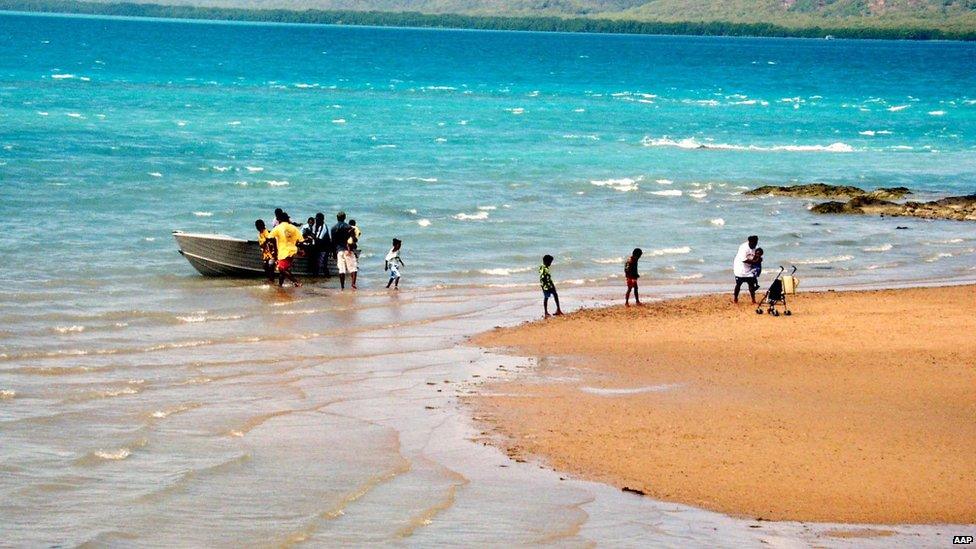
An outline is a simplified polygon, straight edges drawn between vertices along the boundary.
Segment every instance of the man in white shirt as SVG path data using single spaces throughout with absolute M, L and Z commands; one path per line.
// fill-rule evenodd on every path
M 733 262 L 733 274 L 735 278 L 734 297 L 734 303 L 738 303 L 738 298 L 742 284 L 747 283 L 753 305 L 757 302 L 755 297 L 758 287 L 758 280 L 753 269 L 752 259 L 754 258 L 754 251 L 758 244 L 758 236 L 753 235 L 748 237 L 747 241 L 740 245 L 739 249 Z

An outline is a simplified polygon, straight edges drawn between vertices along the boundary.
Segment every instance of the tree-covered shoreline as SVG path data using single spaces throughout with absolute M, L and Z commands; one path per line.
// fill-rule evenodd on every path
M 76 0 L 0 0 L 0 11 L 61 14 L 101 15 L 154 18 L 340 25 L 559 32 L 681 35 L 820 38 L 829 37 L 857 39 L 946 40 L 976 41 L 976 30 L 954 30 L 923 26 L 883 26 L 859 24 L 792 26 L 768 23 L 709 21 L 647 21 L 624 19 L 543 16 L 493 16 L 407 12 L 267 9 L 184 6 L 119 2 L 87 2 Z

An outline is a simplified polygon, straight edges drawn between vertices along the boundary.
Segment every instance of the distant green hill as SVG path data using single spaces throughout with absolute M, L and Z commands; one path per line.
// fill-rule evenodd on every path
M 14 10 L 170 17 L 441 27 L 599 32 L 823 37 L 828 34 L 852 38 L 953 39 L 976 40 L 976 0 L 126 0 L 125 4 L 111 0 L 0 0 L 0 10 Z

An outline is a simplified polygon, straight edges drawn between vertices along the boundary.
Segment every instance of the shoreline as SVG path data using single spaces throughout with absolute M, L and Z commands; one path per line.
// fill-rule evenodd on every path
M 887 372 L 876 363 L 882 357 L 896 363 L 903 350 L 882 349 L 865 341 L 856 349 L 859 354 L 877 353 L 867 366 L 851 356 L 833 359 L 821 378 L 815 369 L 824 356 L 802 359 L 796 372 L 778 374 L 771 366 L 797 363 L 798 355 L 810 354 L 809 341 L 799 341 L 802 352 L 760 342 L 756 360 L 733 362 L 733 369 L 698 364 L 695 369 L 682 367 L 678 359 L 693 356 L 700 361 L 726 356 L 701 338 L 736 338 L 735 334 L 710 332 L 709 315 L 728 313 L 730 306 L 716 309 L 727 296 L 708 295 L 647 302 L 642 310 L 611 307 L 581 311 L 553 321 L 536 321 L 480 334 L 471 344 L 520 357 L 535 357 L 536 367 L 513 380 L 483 386 L 466 403 L 485 429 L 486 439 L 517 461 L 531 460 L 578 477 L 637 490 L 659 501 L 672 501 L 744 518 L 858 525 L 976 524 L 976 511 L 953 499 L 932 479 L 947 473 L 976 482 L 976 467 L 961 454 L 960 439 L 972 440 L 973 432 L 954 439 L 950 434 L 966 426 L 925 413 L 934 409 L 947 414 L 939 396 L 955 390 L 944 378 L 902 368 L 884 384 L 876 381 Z M 951 354 L 972 321 L 973 283 L 934 286 L 801 293 L 794 304 L 800 315 L 788 320 L 755 316 L 747 304 L 740 304 L 743 321 L 768 331 L 798 320 L 829 313 L 819 302 L 888 299 L 888 308 L 877 314 L 891 333 L 873 333 L 878 338 L 892 337 L 906 326 L 891 327 L 890 308 L 903 306 L 904 297 L 944 293 L 962 296 L 956 312 L 940 309 L 942 317 L 932 316 L 932 304 L 922 303 L 915 323 L 963 321 L 952 329 L 925 332 L 931 339 L 913 351 Z M 644 339 L 656 334 L 640 316 L 671 329 L 668 346 L 649 346 L 623 353 L 618 349 L 639 340 L 620 332 L 620 315 L 628 315 Z M 751 457 L 814 475 L 804 482 L 751 462 L 745 441 L 761 451 Z M 899 468 L 914 480 L 887 485 L 883 474 L 862 469 L 865 462 L 888 473 Z M 847 429 L 838 403 L 863 413 L 862 425 Z M 958 368 L 967 347 L 959 347 L 954 364 L 934 364 L 954 375 L 973 375 Z M 821 351 L 843 355 L 842 332 L 823 345 Z M 918 444 L 909 443 L 898 423 L 916 422 Z M 820 504 L 789 501 L 791 493 L 812 491 Z M 834 394 L 837 376 L 845 376 L 844 382 L 863 392 Z M 976 410 L 976 400 L 962 393 L 953 394 L 962 409 Z M 730 420 L 713 426 L 715 418 L 746 414 L 754 422 Z M 675 328 L 681 324 L 703 330 L 686 339 Z M 675 465 L 646 467 L 649 458 L 628 457 L 628 452 Z M 932 437 L 940 438 L 944 451 L 933 457 Z M 816 440 L 796 440 L 797 424 Z M 802 390 L 814 390 L 820 401 L 803 401 Z M 575 417 L 577 432 L 563 428 L 566 417 Z M 905 495 L 913 489 L 925 496 L 922 504 Z M 878 433 L 894 436 L 900 442 L 890 447 Z M 680 435 L 697 435 L 695 444 L 684 444 Z M 691 433 L 688 426 L 704 425 L 706 433 Z M 608 334 L 619 338 L 610 349 L 605 346 Z M 852 452 L 832 437 L 860 447 Z M 725 467 L 707 460 L 720 453 Z M 887 388 L 893 384 L 903 391 L 895 396 Z M 776 445 L 764 439 L 772 434 L 780 438 Z M 819 451 L 833 455 L 802 459 Z M 671 444 L 677 451 L 654 447 L 658 444 Z M 793 451 L 777 453 L 777 447 L 790 447 Z M 955 486 L 956 493 L 965 492 L 965 484 Z M 944 461 L 922 467 L 935 457 Z M 829 324 L 802 329 L 828 329 Z M 669 354 L 668 347 L 686 350 Z M 878 496 L 887 501 L 878 509 Z
M 685 21 L 648 20 L 550 15 L 485 15 L 461 13 L 426 13 L 411 11 L 303 10 L 279 8 L 245 8 L 179 5 L 127 2 L 86 2 L 75 0 L 0 0 L 0 13 L 19 15 L 82 16 L 125 18 L 139 20 L 165 20 L 189 22 L 228 22 L 442 30 L 462 30 L 660 36 L 770 38 L 821 39 L 872 40 L 976 42 L 976 32 L 931 26 L 906 24 L 887 26 L 874 24 L 829 26 L 829 20 L 819 24 L 804 23 L 793 25 L 768 22 L 738 22 L 721 20 Z

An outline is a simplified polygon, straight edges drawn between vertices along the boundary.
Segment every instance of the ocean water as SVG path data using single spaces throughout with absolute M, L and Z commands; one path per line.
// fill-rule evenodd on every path
M 976 192 L 976 44 L 586 35 L 210 23 L 0 14 L 0 215 L 13 230 L 0 243 L 0 532 L 13 545 L 238 545 L 403 543 L 408 545 L 554 542 L 574 546 L 597 540 L 620 545 L 653 538 L 658 544 L 829 543 L 810 525 L 781 524 L 755 529 L 742 520 L 628 496 L 508 459 L 475 441 L 479 431 L 458 405 L 480 379 L 509 375 L 528 364 L 462 345 L 466 336 L 538 315 L 535 266 L 545 252 L 556 256 L 554 273 L 571 307 L 605 301 L 631 248 L 643 247 L 644 295 L 651 297 L 725 288 L 734 250 L 747 234 L 759 233 L 769 266 L 796 264 L 807 284 L 827 287 L 951 282 L 976 280 L 976 225 L 958 222 L 815 216 L 806 209 L 814 201 L 741 195 L 755 185 L 819 182 L 864 186 L 909 186 L 923 199 Z M 254 282 L 202 278 L 176 252 L 172 229 L 251 237 L 253 221 L 280 206 L 297 218 L 344 209 L 364 228 L 361 292 L 340 295 L 331 281 L 280 291 Z M 404 291 L 392 297 L 383 291 L 382 256 L 393 237 L 404 239 Z M 905 536 L 927 536 L 933 529 L 898 527 Z

